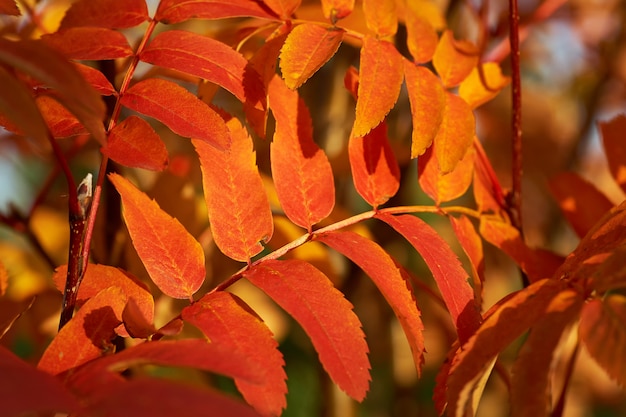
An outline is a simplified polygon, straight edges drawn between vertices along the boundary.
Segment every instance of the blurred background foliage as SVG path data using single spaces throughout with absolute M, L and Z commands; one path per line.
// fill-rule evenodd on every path
M 547 187 L 548 180 L 559 171 L 576 170 L 601 189 L 616 203 L 625 198 L 609 176 L 595 123 L 626 111 L 626 2 L 619 0 L 519 0 L 522 33 L 524 176 L 523 213 L 526 237 L 530 245 L 546 247 L 564 255 L 572 251 L 578 240 L 563 219 Z M 233 287 L 264 319 L 276 335 L 286 359 L 289 392 L 286 416 L 368 416 L 436 416 L 431 398 L 435 376 L 455 336 L 447 314 L 429 290 L 435 288 L 428 271 L 412 248 L 390 231 L 370 221 L 357 227 L 371 235 L 412 272 L 416 294 L 424 318 L 427 355 L 422 377 L 418 380 L 406 340 L 388 305 L 362 272 L 317 243 L 308 244 L 287 255 L 309 260 L 328 275 L 352 302 L 363 324 L 370 350 L 373 380 L 368 398 L 358 406 L 336 389 L 323 372 L 313 348 L 301 329 L 260 291 L 242 281 Z M 24 312 L 0 341 L 25 359 L 35 363 L 56 332 L 62 297 L 51 282 L 53 268 L 66 263 L 68 242 L 67 202 L 63 179 L 57 173 L 49 145 L 14 136 L 0 128 L 0 260 L 9 276 L 6 294 L 0 298 L 0 324 L 20 311 Z M 358 46 L 345 43 L 334 58 L 299 90 L 311 111 L 316 139 L 330 157 L 336 181 L 337 206 L 327 223 L 370 209 L 353 189 L 347 154 L 347 141 L 354 117 L 354 101 L 343 86 L 344 71 L 351 65 L 358 65 Z M 190 143 L 151 121 L 166 144 L 171 158 L 167 170 L 160 173 L 124 169 L 111 163 L 111 169 L 128 175 L 200 240 L 207 254 L 208 275 L 204 290 L 209 290 L 242 266 L 220 254 L 212 242 L 202 194 L 199 166 Z M 484 0 L 436 0 L 436 5 L 457 37 L 476 41 L 482 30 L 489 34 L 482 58 L 501 60 L 506 74 L 508 54 L 501 49 L 508 41 L 508 1 L 490 0 L 483 22 L 477 17 Z M 626 416 L 625 392 L 610 381 L 582 348 L 568 393 L 565 416 Z M 118 194 L 107 186 L 94 239 L 92 262 L 120 266 L 149 283 L 147 275 L 132 247 L 120 216 Z M 478 133 L 504 187 L 510 185 L 510 90 L 506 90 L 476 111 Z M 409 159 L 411 119 L 405 90 L 388 119 L 390 140 L 402 168 L 402 189 L 387 205 L 433 204 L 418 188 L 415 162 Z M 33 37 L 56 31 L 70 0 L 22 1 L 25 18 L 0 17 L 0 31 L 6 37 Z M 505 256 L 487 245 L 484 310 L 522 284 L 516 266 Z M 192 21 L 176 26 L 213 37 L 234 46 L 260 22 L 242 19 L 223 21 Z M 99 150 L 94 141 L 74 137 L 60 140 L 78 180 L 99 167 Z M 177 79 L 187 88 L 204 95 L 215 94 L 213 102 L 232 113 L 241 115 L 241 106 L 230 95 L 177 74 L 145 65 L 139 67 L 136 75 L 160 73 Z M 492 375 L 478 412 L 481 417 L 507 415 L 507 389 L 497 374 Z M 237 396 L 232 381 L 190 370 L 148 368 L 142 371 L 197 383 L 211 382 Z M 276 212 L 275 235 L 266 250 L 274 250 L 303 233 Z M 266 186 L 272 205 L 277 206 L 269 175 L 269 140 L 255 139 L 258 164 L 267 177 Z M 177 301 L 156 295 L 156 325 L 166 323 L 181 307 Z M 119 83 L 128 62 L 123 60 L 93 64 Z M 296 18 L 322 21 L 319 1 L 304 1 Z M 340 24 L 367 33 L 357 0 L 356 12 Z M 446 220 L 430 215 L 426 218 L 455 246 Z M 263 41 L 254 36 L 242 45 L 241 52 L 250 58 Z M 142 37 L 144 26 L 124 31 L 133 46 Z M 406 49 L 401 26 L 396 43 L 400 52 Z M 515 355 L 516 345 L 504 353 L 504 367 Z M 473 205 L 471 197 L 465 196 L 453 204 Z M 151 10 L 157 8 L 155 0 L 148 2 Z M 556 363 L 557 370 L 566 364 Z

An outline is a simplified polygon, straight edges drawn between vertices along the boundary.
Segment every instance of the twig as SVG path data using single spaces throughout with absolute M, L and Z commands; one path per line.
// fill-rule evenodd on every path
M 521 117 L 522 107 L 520 61 L 519 36 L 519 16 L 517 0 L 509 0 L 510 45 L 511 49 L 511 54 L 510 58 L 511 62 L 512 93 L 512 118 L 511 122 L 512 130 L 512 189 L 508 201 L 508 209 L 511 219 L 512 224 L 517 228 L 523 237 L 523 228 L 521 208 L 522 178 L 522 163 L 523 159 L 522 148 L 522 132 Z

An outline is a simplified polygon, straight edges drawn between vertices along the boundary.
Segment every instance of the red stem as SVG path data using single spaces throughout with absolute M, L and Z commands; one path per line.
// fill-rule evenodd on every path
M 522 176 L 523 169 L 522 164 L 522 127 L 521 122 L 522 106 L 521 85 L 520 62 L 519 35 L 519 16 L 517 0 L 509 0 L 509 5 L 510 9 L 509 16 L 510 29 L 511 65 L 512 91 L 512 118 L 511 122 L 512 130 L 512 187 L 508 207 L 512 224 L 519 230 L 521 235 L 523 235 L 523 229 L 521 208 Z

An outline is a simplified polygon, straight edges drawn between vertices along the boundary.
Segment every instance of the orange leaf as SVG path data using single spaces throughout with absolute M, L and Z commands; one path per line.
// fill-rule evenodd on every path
M 404 76 L 403 59 L 393 44 L 370 37 L 365 37 L 363 44 L 360 60 L 360 81 L 358 91 L 358 97 L 356 105 L 356 117 L 351 135 L 355 137 L 362 137 L 381 122 L 393 107 L 398 97 Z
M 363 5 L 362 5 L 367 27 L 375 33 L 380 38 L 390 37 L 396 34 L 398 23 L 395 0 L 363 0 Z
M 269 88 L 269 104 L 276 120 L 276 128 L 271 146 L 271 168 L 277 194 L 284 212 L 292 222 L 310 231 L 313 225 L 328 216 L 332 210 L 335 200 L 334 178 L 329 161 L 323 151 L 314 143 L 310 115 L 303 100 L 299 97 L 297 92 L 289 89 L 278 76 L 271 81 Z
M 552 178 L 549 183 L 551 193 L 557 200 L 561 210 L 576 233 L 581 238 L 586 235 L 589 231 L 600 218 L 613 207 L 613 203 L 600 191 L 591 183 L 574 173 L 567 172 L 563 172 Z
M 562 311 L 574 303 L 582 303 L 580 297 L 562 282 L 548 279 L 537 282 L 505 299 L 497 305 L 487 314 L 484 322 L 473 336 L 456 352 L 447 381 L 448 416 L 457 417 L 475 414 L 477 395 L 472 395 L 478 381 L 482 380 L 490 370 L 494 360 L 500 352 L 548 313 Z
M 8 282 L 9 278 L 8 271 L 6 267 L 2 261 L 0 261 L 0 297 L 5 295 L 6 291 L 8 287 Z
M 468 41 L 463 40 L 459 41 L 454 39 L 453 34 L 451 30 L 446 30 L 441 36 L 433 57 L 433 64 L 443 83 L 446 88 L 454 87 L 460 83 L 468 76 L 478 63 L 479 53 L 475 45 Z
M 424 67 L 415 65 L 405 60 L 404 65 L 408 95 L 411 108 L 413 129 L 412 134 L 411 158 L 415 158 L 423 154 L 428 147 L 430 147 L 440 128 L 443 118 L 446 102 L 446 93 L 439 79 L 431 71 Z
M 212 233 L 216 244 L 223 253 L 236 260 L 246 262 L 264 249 L 261 242 L 266 243 L 272 237 L 273 225 L 270 206 L 258 170 L 252 141 L 246 130 L 237 119 L 231 119 L 228 123 L 229 135 L 232 144 L 227 151 L 220 151 L 202 141 L 192 140 L 201 163 L 204 192 Z
M 481 217 L 480 228 L 480 233 L 484 239 L 494 245 L 512 258 L 528 276 L 529 280 L 533 282 L 552 276 L 557 268 L 562 264 L 563 260 L 560 256 L 545 250 L 529 248 L 522 239 L 517 229 L 509 224 L 487 216 Z
M 226 149 L 228 145 L 228 131 L 219 115 L 207 105 L 181 86 L 163 79 L 150 78 L 137 83 L 125 92 L 120 101 L 126 107 L 156 119 L 168 126 L 174 132 L 185 137 L 191 137 L 205 141 L 220 149 Z
M 626 192 L 626 150 L 624 146 L 624 138 L 623 134 L 626 128 L 626 116 L 620 115 L 607 122 L 603 122 L 597 123 L 601 133 L 606 156 L 609 164 L 609 168 L 613 177 L 622 190 Z
M 511 411 L 513 417 L 534 416 L 545 416 L 550 415 L 551 402 L 551 375 L 554 371 L 554 360 L 558 353 L 557 349 L 564 332 L 577 317 L 582 305 L 580 297 L 574 299 L 560 296 L 553 300 L 549 308 L 549 312 L 532 328 L 521 349 L 512 369 L 511 386 Z
M 423 326 L 420 313 L 410 286 L 393 260 L 378 244 L 354 232 L 333 232 L 319 235 L 319 240 L 341 253 L 361 268 L 368 275 L 379 289 L 393 310 L 405 333 L 413 355 L 413 359 L 419 375 L 424 361 L 424 349 Z
M 352 11 L 354 7 L 354 0 L 321 0 L 322 6 L 323 14 L 325 18 L 330 20 L 333 25 L 338 21 L 348 16 Z
M 277 17 L 262 6 L 260 2 L 252 0 L 198 0 L 183 2 L 179 0 L 161 0 L 154 19 L 159 22 L 166 24 L 173 24 L 182 22 L 191 19 L 219 19 L 235 17 L 257 17 L 267 19 L 276 19 Z
M 300 324 L 310 338 L 326 371 L 335 383 L 351 397 L 358 401 L 363 400 L 368 389 L 370 377 L 369 372 L 370 367 L 367 355 L 368 350 L 359 320 L 352 310 L 352 305 L 344 298 L 343 294 L 334 288 L 326 276 L 310 264 L 299 260 L 267 260 L 244 272 L 244 276 L 253 284 L 265 292 Z
M 36 98 L 37 105 L 48 126 L 49 130 L 53 137 L 57 138 L 61 138 L 79 135 L 89 133 L 76 117 L 61 104 L 51 96 L 42 95 Z
M 477 305 L 482 305 L 482 298 L 485 267 L 484 262 L 484 257 L 482 241 L 480 236 L 475 229 L 471 221 L 464 214 L 457 218 L 449 215 L 450 221 L 457 239 L 461 245 L 469 260 L 472 271 L 474 295 Z
M 390 225 L 399 233 L 419 252 L 431 271 L 451 316 L 461 342 L 466 341 L 478 327 L 481 321 L 481 317 L 473 296 L 473 291 L 467 280 L 468 276 L 457 257 L 446 242 L 438 233 L 422 220 L 412 215 L 403 215 L 395 216 L 384 213 L 377 213 L 375 217 Z
M 375 208 L 384 203 L 396 194 L 399 188 L 400 178 L 400 171 L 397 160 L 392 150 L 387 137 L 387 127 L 384 121 L 363 138 L 351 137 L 349 141 L 349 156 L 353 179 L 357 192 L 371 205 Z
M 149 18 L 147 6 L 145 0 L 80 0 L 73 3 L 66 13 L 61 23 L 60 29 L 83 26 L 112 28 L 128 28 L 136 26 L 148 20 Z
M 70 59 L 87 60 L 101 60 L 123 58 L 134 55 L 134 51 L 130 47 L 126 38 L 123 34 L 117 31 L 105 28 L 93 27 L 74 27 L 64 30 L 43 36 L 42 39 L 48 46 L 57 50 Z
M 434 140 L 437 145 L 435 150 L 439 164 L 439 168 L 442 174 L 446 174 L 452 172 L 456 166 L 463 158 L 472 144 L 475 133 L 475 119 L 472 111 L 465 101 L 457 95 L 448 92 L 446 95 L 446 103 L 440 128 Z
M 301 4 L 301 0 L 264 0 L 264 2 L 272 11 L 278 15 L 281 19 L 286 20 L 290 19 L 295 11 Z
M 407 33 L 407 46 L 412 57 L 415 63 L 424 63 L 430 61 L 433 56 L 437 46 L 439 38 L 435 29 L 430 21 L 417 13 L 411 7 L 407 7 L 406 21 L 405 21 Z
M 626 321 L 626 297 L 619 294 L 612 294 L 603 299 L 596 299 L 587 303 L 582 309 L 579 330 L 580 337 L 591 356 L 605 371 L 610 377 L 621 385 L 626 385 L 626 329 L 624 325 Z
M 283 77 L 287 86 L 292 89 L 297 89 L 303 84 L 329 60 L 337 51 L 343 39 L 344 30 L 339 28 L 327 28 L 318 24 L 310 23 L 306 23 L 297 26 L 290 32 L 281 50 L 280 57 L 280 66 Z
M 510 83 L 510 77 L 502 75 L 500 66 L 494 62 L 481 63 L 486 85 L 481 81 L 480 74 L 478 67 L 474 68 L 467 78 L 462 81 L 459 87 L 459 96 L 465 100 L 472 109 L 474 109 L 489 101 L 495 97 L 504 87 Z
M 184 320 L 201 329 L 210 341 L 232 351 L 236 351 L 239 357 L 245 358 L 253 367 L 259 367 L 262 384 L 252 383 L 245 380 L 235 379 L 235 383 L 247 402 L 263 415 L 279 416 L 286 405 L 285 395 L 287 391 L 284 361 L 270 330 L 250 309 L 246 304 L 235 295 L 225 292 L 214 292 L 207 295 L 197 302 L 183 310 L 182 315 Z
M 157 203 L 140 191 L 125 178 L 117 174 L 111 174 L 109 178 L 120 194 L 124 208 L 123 215 L 134 246 L 152 280 L 162 292 L 173 298 L 190 299 L 200 287 L 205 278 L 205 262 L 204 253 L 201 246 L 185 229 L 179 222 L 160 209 Z
M 456 166 L 453 171 L 444 175 L 440 169 L 436 150 L 438 143 L 428 149 L 418 160 L 418 177 L 419 183 L 423 191 L 439 205 L 444 202 L 453 200 L 463 195 L 467 190 L 471 184 L 473 177 L 473 172 L 474 154 L 471 147 L 463 158 Z
M 260 109 L 265 101 L 265 95 L 260 77 L 241 54 L 223 43 L 209 37 L 185 31 L 175 30 L 168 30 L 157 35 L 141 53 L 139 57 L 142 61 L 168 68 L 173 69 L 202 78 L 217 84 L 229 91 L 244 103 L 251 103 Z
M 0 386 L 0 400 L 2 404 L 1 416 L 42 415 L 52 412 L 60 412 L 71 414 L 78 410 L 78 404 L 76 400 L 58 379 L 47 373 L 39 371 L 16 356 L 5 347 L 0 346 Z
M 54 375 L 64 372 L 83 364 L 102 355 L 107 351 L 114 348 L 110 341 L 116 336 L 114 330 L 121 322 L 122 311 L 127 301 L 127 297 L 119 287 L 110 287 L 103 290 L 88 300 L 69 322 L 63 327 L 49 345 L 39 361 L 38 368 Z
M 78 291 L 77 300 L 79 305 L 98 294 L 102 290 L 115 286 L 122 290 L 129 300 L 134 300 L 145 320 L 152 323 L 154 315 L 154 299 L 148 287 L 137 278 L 122 270 L 111 266 L 96 264 L 89 264 L 82 280 Z M 67 275 L 67 265 L 62 265 L 56 269 L 53 275 L 53 280 L 57 289 L 63 292 Z
M 247 405 L 213 390 L 192 386 L 157 378 L 141 378 L 126 382 L 108 386 L 91 401 L 85 415 L 104 415 L 112 417 L 131 416 L 169 417 L 179 415 L 192 415 L 196 417 L 262 417 Z
M 154 130 L 148 122 L 136 116 L 129 116 L 125 120 L 118 124 L 110 131 L 107 145 L 101 149 L 102 153 L 116 162 L 128 167 L 140 168 L 157 171 L 162 171 L 168 165 L 168 155 L 167 150 L 159 135 Z
M 113 95 L 117 94 L 116 90 L 101 72 L 89 66 L 78 63 L 74 63 L 75 67 L 86 81 L 94 87 L 94 89 L 104 96 Z

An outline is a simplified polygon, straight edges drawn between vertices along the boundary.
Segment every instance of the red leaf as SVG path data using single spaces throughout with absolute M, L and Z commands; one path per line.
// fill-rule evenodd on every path
M 393 107 L 398 97 L 404 76 L 403 59 L 396 49 L 393 44 L 370 37 L 366 37 L 361 51 L 360 66 L 360 81 L 358 91 L 358 98 L 356 106 L 356 117 L 352 131 L 352 136 L 362 137 L 381 122 Z
M 113 95 L 117 94 L 116 90 L 101 72 L 89 66 L 78 63 L 74 63 L 75 67 L 86 81 L 97 91 L 104 96 Z
M 80 27 L 85 26 L 111 28 L 128 28 L 136 26 L 148 20 L 149 18 L 147 6 L 145 0 L 80 0 L 73 3 L 66 13 L 61 23 L 60 29 L 66 29 L 72 27 Z
M 580 337 L 591 356 L 607 373 L 610 377 L 621 385 L 626 385 L 626 330 L 624 326 L 626 319 L 626 297 L 619 294 L 614 294 L 602 299 L 596 299 L 586 304 L 582 309 L 579 330 Z
M 291 91 L 279 77 L 275 77 L 269 85 L 269 102 L 276 121 L 276 128 L 271 148 L 271 169 L 279 200 L 286 215 L 294 223 L 310 231 L 313 225 L 329 215 L 334 205 L 334 179 L 330 164 L 324 152 L 314 143 L 310 116 L 305 104 L 296 91 Z
M 148 122 L 136 116 L 129 116 L 125 120 L 118 124 L 110 131 L 107 145 L 101 149 L 102 153 L 117 162 L 125 166 L 136 168 L 140 168 L 157 171 L 162 171 L 168 165 L 168 155 L 167 150 L 159 135 L 154 130 Z
M 551 192 L 558 202 L 559 206 L 561 210 L 576 233 L 581 238 L 586 235 L 600 218 L 613 207 L 613 203 L 600 191 L 591 183 L 582 178 L 578 174 L 567 172 L 563 172 L 552 178 L 549 183 Z
M 593 286 L 594 290 L 601 294 L 607 292 L 607 291 L 626 287 L 626 264 L 624 261 L 626 254 L 626 247 L 623 243 L 619 246 L 604 260 L 601 263 L 593 274 Z
M 89 404 L 89 415 L 105 415 L 109 417 L 143 416 L 160 417 L 169 417 L 179 415 L 192 415 L 196 417 L 261 417 L 258 413 L 242 403 L 211 390 L 182 384 L 161 379 L 139 379 L 109 387 L 98 394 L 98 399 Z
M 153 282 L 167 295 L 174 298 L 191 299 L 193 294 L 199 289 L 206 276 L 204 253 L 201 246 L 187 231 L 179 222 L 160 209 L 157 203 L 136 188 L 125 178 L 117 174 L 111 174 L 109 178 L 120 194 L 124 208 L 123 215 L 134 246 Z
M 448 92 L 445 96 L 446 97 L 444 110 L 441 125 L 434 140 L 437 144 L 435 150 L 439 164 L 439 168 L 442 174 L 446 174 L 452 172 L 457 165 L 463 158 L 472 144 L 475 133 L 475 122 L 474 115 L 471 109 L 463 99 L 456 95 Z
M 201 163 L 204 192 L 212 233 L 216 244 L 224 254 L 238 261 L 249 262 L 250 258 L 264 250 L 261 242 L 266 243 L 272 237 L 273 229 L 271 209 L 258 170 L 252 141 L 247 132 L 237 119 L 232 119 L 228 122 L 229 136 L 232 142 L 228 151 L 219 151 L 204 142 L 192 140 Z
M 130 47 L 126 38 L 123 34 L 117 31 L 109 29 L 96 27 L 75 27 L 48 35 L 44 35 L 42 39 L 46 44 L 60 52 L 68 58 L 82 60 L 103 60 L 121 58 L 132 56 L 134 52 Z
M 152 322 L 154 315 L 154 299 L 148 287 L 137 278 L 122 270 L 111 266 L 96 264 L 89 264 L 80 285 L 77 296 L 77 302 L 80 305 L 96 295 L 103 290 L 114 286 L 120 288 L 129 300 L 134 300 L 146 321 Z M 63 292 L 67 275 L 67 265 L 62 265 L 56 269 L 52 277 L 56 287 L 59 291 Z
M 354 0 L 321 0 L 323 12 L 325 18 L 330 20 L 334 24 L 339 20 L 344 18 L 348 16 L 352 11 L 354 7 Z
M 524 242 L 521 237 L 518 230 L 509 224 L 486 216 L 481 218 L 480 227 L 480 232 L 484 239 L 492 244 L 504 252 L 512 258 L 528 276 L 529 280 L 533 282 L 552 276 L 557 268 L 562 264 L 563 259 L 549 251 L 529 248 Z
M 20 16 L 21 14 L 19 9 L 16 4 L 15 0 L 0 0 L 0 14 L 7 15 L 16 16 Z
M 165 124 L 174 132 L 185 137 L 191 137 L 205 141 L 220 149 L 226 149 L 228 145 L 228 131 L 219 115 L 206 104 L 182 87 L 169 81 L 155 78 L 150 78 L 136 84 L 126 91 L 120 100 L 123 105 L 138 112 L 154 118 Z
M 362 5 L 367 27 L 372 31 L 380 38 L 390 37 L 396 34 L 398 22 L 395 0 L 363 0 L 363 5 Z
M 415 158 L 424 153 L 427 148 L 430 147 L 440 128 L 443 118 L 446 102 L 446 93 L 439 79 L 431 71 L 424 67 L 415 65 L 405 60 L 404 65 L 408 95 L 411 108 L 413 129 L 412 135 L 411 158 Z
M 452 320 L 456 327 L 459 339 L 463 343 L 471 336 L 478 327 L 481 321 L 481 317 L 473 296 L 473 291 L 467 280 L 467 274 L 461 265 L 457 257 L 443 238 L 433 229 L 418 217 L 411 215 L 394 216 L 379 212 L 376 217 L 388 224 L 405 237 L 420 254 L 431 271 L 451 316 Z
M 492 309 L 492 313 L 487 315 L 484 322 L 473 337 L 468 341 L 456 352 L 447 381 L 448 416 L 457 416 L 474 415 L 478 392 L 472 395 L 477 382 L 483 379 L 490 370 L 494 360 L 501 351 L 547 314 L 551 312 L 563 311 L 575 303 L 581 303 L 581 299 L 574 291 L 567 289 L 566 284 L 555 280 L 541 280 L 507 298 Z
M 160 33 L 153 39 L 139 56 L 142 61 L 168 68 L 173 69 L 205 79 L 221 86 L 237 97 L 241 102 L 250 103 L 262 109 L 261 102 L 265 102 L 265 95 L 260 77 L 241 54 L 223 43 L 205 36 L 185 31 L 169 30 Z
M 412 57 L 415 63 L 424 63 L 431 60 L 436 49 L 439 39 L 436 31 L 431 22 L 426 18 L 415 12 L 412 7 L 407 7 L 405 21 L 407 33 L 407 46 Z
M 311 340 L 326 371 L 335 383 L 350 396 L 358 401 L 363 400 L 368 389 L 370 377 L 369 372 L 370 367 L 367 355 L 368 350 L 359 320 L 352 310 L 352 306 L 332 284 L 324 274 L 306 262 L 298 260 L 269 260 L 255 266 L 243 273 L 247 279 L 266 293 L 301 325 Z
M 475 45 L 468 41 L 463 40 L 459 41 L 454 39 L 453 34 L 451 30 L 446 30 L 442 35 L 435 51 L 433 58 L 433 64 L 443 83 L 446 88 L 454 87 L 466 78 L 478 63 L 479 53 Z
M 444 202 L 450 201 L 462 196 L 467 190 L 472 183 L 474 163 L 474 153 L 471 147 L 463 158 L 456 166 L 452 172 L 443 175 L 440 169 L 436 151 L 438 144 L 434 144 L 419 158 L 418 165 L 418 177 L 419 183 L 423 191 L 439 205 Z
M 121 317 L 123 309 L 127 301 L 127 297 L 119 287 L 109 287 L 88 300 L 76 314 L 59 332 L 49 345 L 39 361 L 38 368 L 54 375 L 64 372 L 83 364 L 102 355 L 107 351 L 114 348 L 110 342 L 115 335 L 114 329 L 121 323 Z
M 551 402 L 551 375 L 554 371 L 553 361 L 558 354 L 557 348 L 563 334 L 577 317 L 582 304 L 580 297 L 574 301 L 559 297 L 554 299 L 550 306 L 550 311 L 531 330 L 516 360 L 512 370 L 511 385 L 511 411 L 513 417 L 550 415 Z
M 264 0 L 263 2 L 275 13 L 283 20 L 289 20 L 292 16 L 295 11 L 301 4 L 301 0 Z
M 464 251 L 469 259 L 472 272 L 473 281 L 474 297 L 478 306 L 482 305 L 482 295 L 485 269 L 483 247 L 481 237 L 476 231 L 471 221 L 464 214 L 457 218 L 449 215 L 449 218 L 455 234 Z
M 292 89 L 297 89 L 303 84 L 327 62 L 337 51 L 343 39 L 344 30 L 339 28 L 328 28 L 312 23 L 306 23 L 297 26 L 290 32 L 281 50 L 280 57 L 280 66 L 283 77 L 287 86 Z
M 609 168 L 613 177 L 622 190 L 626 192 L 626 149 L 624 148 L 623 133 L 626 128 L 626 116 L 620 115 L 607 122 L 603 122 L 597 123 L 601 133 L 606 156 L 609 164 Z
M 370 277 L 381 292 L 393 310 L 403 329 L 411 348 L 415 365 L 419 374 L 424 361 L 424 349 L 423 326 L 418 308 L 412 292 L 398 267 L 390 256 L 376 243 L 356 233 L 349 232 L 335 232 L 319 235 L 319 240 L 341 253 L 364 270 Z
M 247 402 L 263 415 L 279 416 L 286 405 L 286 397 L 287 387 L 285 382 L 284 361 L 270 330 L 250 309 L 247 305 L 235 295 L 225 292 L 214 292 L 207 295 L 197 302 L 183 310 L 182 315 L 183 319 L 197 327 L 214 343 L 219 344 L 228 350 L 237 352 L 239 357 L 245 358 L 250 363 L 252 368 L 259 367 L 261 372 L 261 383 L 251 383 L 245 380 L 235 379 L 235 383 Z
M 61 138 L 79 135 L 88 133 L 84 126 L 80 122 L 78 119 L 56 100 L 50 96 L 42 95 L 36 98 L 37 105 L 48 126 L 49 130 L 53 137 L 57 138 Z
M 20 415 L 46 415 L 51 412 L 60 412 L 71 414 L 78 410 L 78 404 L 74 397 L 69 393 L 58 379 L 48 374 L 37 370 L 32 366 L 24 362 L 4 347 L 0 346 L 0 393 L 0 417 L 12 417 Z
M 473 142 L 473 147 L 475 151 L 474 166 L 474 171 L 473 192 L 478 208 L 481 213 L 485 213 L 491 211 L 495 213 L 500 213 L 507 205 L 502 189 L 494 170 L 479 141 L 476 138 Z
M 9 277 L 8 275 L 8 271 L 6 267 L 2 261 L 0 261 L 0 297 L 5 295 L 6 291 L 8 287 L 8 281 Z M 3 334 L 1 328 L 0 330 L 0 338 L 2 334 Z
M 159 22 L 166 24 L 173 24 L 196 18 L 203 19 L 219 19 L 235 17 L 256 17 L 275 20 L 277 17 L 257 1 L 253 0 L 195 0 L 182 2 L 179 0 L 161 0 L 154 19 Z
M 396 194 L 399 188 L 400 176 L 400 169 L 387 137 L 387 126 L 384 121 L 363 138 L 351 137 L 349 141 L 349 156 L 353 179 L 357 192 L 371 205 L 375 208 L 384 203 Z
M 37 79 L 46 85 L 56 90 L 60 102 L 77 117 L 101 144 L 105 144 L 105 135 L 102 121 L 105 113 L 105 106 L 100 96 L 80 75 L 76 68 L 60 54 L 46 46 L 40 41 L 25 40 L 15 41 L 0 39 L 0 62 L 15 68 Z

